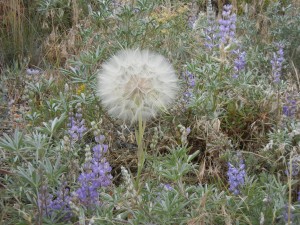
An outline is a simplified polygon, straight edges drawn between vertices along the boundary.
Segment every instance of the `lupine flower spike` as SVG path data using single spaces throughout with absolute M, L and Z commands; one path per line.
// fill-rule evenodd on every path
M 184 93 L 183 99 L 185 103 L 189 103 L 190 100 L 193 96 L 193 90 L 195 86 L 196 82 L 195 84 L 195 77 L 192 73 L 187 70 L 184 74 L 183 76 L 186 81 L 187 87 L 186 91 Z
M 100 205 L 99 194 L 99 187 L 108 187 L 111 183 L 112 175 L 110 174 L 111 168 L 109 164 L 104 156 L 108 149 L 108 145 L 103 144 L 104 136 L 100 135 L 95 137 L 95 141 L 98 143 L 92 148 L 93 154 L 89 153 L 90 149 L 88 145 L 86 148 L 86 158 L 85 163 L 83 166 L 83 170 L 78 179 L 80 186 L 76 191 L 75 194 L 78 198 L 81 204 L 82 204 L 88 208 L 92 208 Z
M 232 5 L 224 5 L 222 15 L 222 19 L 219 20 L 219 35 L 221 43 L 225 46 L 234 40 L 235 36 L 236 24 L 236 14 L 234 13 L 232 13 Z
M 284 45 L 280 43 L 278 44 L 276 44 L 278 51 L 273 53 L 273 56 L 271 62 L 272 68 L 273 82 L 275 83 L 279 83 L 282 71 L 282 67 L 284 60 L 284 50 L 283 52 Z
M 75 116 L 71 111 L 69 114 L 69 119 L 68 128 L 69 128 L 68 132 L 71 138 L 71 142 L 72 144 L 81 139 L 82 138 L 84 133 L 87 129 L 85 126 L 85 121 L 82 117 L 82 110 L 81 105 L 82 104 L 78 103 L 75 109 L 76 111 Z
M 291 175 L 293 177 L 297 176 L 299 174 L 300 170 L 300 156 L 294 156 L 291 160 L 291 162 L 288 162 L 286 171 L 285 172 L 286 175 L 289 176 Z
M 214 47 L 218 45 L 217 25 L 215 19 L 215 12 L 213 11 L 211 1 L 209 0 L 207 6 L 207 26 L 204 30 L 205 40 L 205 46 L 208 50 L 212 50 Z
M 128 202 L 130 206 L 141 203 L 141 196 L 139 196 L 137 192 L 134 188 L 133 182 L 132 181 L 131 176 L 128 171 L 127 171 L 125 167 L 121 166 L 121 171 L 123 178 L 124 182 L 124 186 L 126 189 L 125 197 L 130 201 Z
M 228 163 L 228 172 L 227 172 L 229 184 L 230 185 L 229 189 L 234 195 L 238 195 L 240 192 L 240 187 L 244 186 L 246 173 L 245 168 L 245 164 L 243 160 L 241 159 L 238 160 L 240 161 L 236 164 L 238 165 L 234 165 L 229 162 Z
M 286 99 L 286 103 L 284 104 L 282 109 L 283 113 L 283 115 L 289 118 L 294 118 L 295 114 L 296 116 L 297 107 L 297 103 L 296 99 L 291 97 L 292 96 L 288 96 Z
M 71 199 L 70 195 L 69 190 L 66 186 L 66 184 L 63 184 L 60 188 L 55 194 L 55 196 L 54 196 L 48 192 L 48 187 L 49 186 L 45 185 L 42 186 L 38 195 L 39 196 L 38 203 L 39 208 L 43 213 L 43 215 L 54 218 L 58 218 L 63 221 L 66 221 L 70 219 L 72 215 L 70 206 L 69 205 L 70 199 Z
M 239 74 L 245 69 L 246 61 L 246 52 L 244 51 L 241 52 L 239 49 L 233 51 L 234 55 L 236 55 L 236 57 L 234 61 L 234 73 L 233 78 L 238 78 Z

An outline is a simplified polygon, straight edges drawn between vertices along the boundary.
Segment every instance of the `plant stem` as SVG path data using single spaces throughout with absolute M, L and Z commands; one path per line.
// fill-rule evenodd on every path
M 137 129 L 135 133 L 136 137 L 136 141 L 138 146 L 137 157 L 138 155 L 138 169 L 136 181 L 136 187 L 137 191 L 139 190 L 139 186 L 140 176 L 144 165 L 145 159 L 145 153 L 143 147 L 143 137 L 145 129 L 146 123 L 147 122 L 143 122 L 141 113 L 139 113 L 138 126 L 138 131 Z
M 290 161 L 288 171 L 289 171 L 288 182 L 289 193 L 287 194 L 289 194 L 288 199 L 288 223 L 286 224 L 290 225 L 291 223 L 291 210 L 292 194 L 292 171 L 293 173 L 292 168 L 293 170 L 292 165 L 292 154 L 291 152 L 289 163 Z
M 280 120 L 280 115 L 281 111 L 280 104 L 280 92 L 279 87 L 278 85 L 277 94 L 277 114 L 276 129 L 278 127 Z

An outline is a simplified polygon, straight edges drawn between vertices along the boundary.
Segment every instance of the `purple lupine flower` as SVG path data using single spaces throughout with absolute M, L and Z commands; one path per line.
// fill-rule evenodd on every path
M 184 93 L 184 99 L 187 103 L 193 95 L 193 88 L 194 88 L 196 83 L 195 82 L 195 77 L 192 73 L 187 70 L 184 74 L 184 79 L 185 79 L 187 84 L 187 88 L 185 92 Z
M 297 103 L 295 99 L 292 99 L 289 95 L 286 99 L 286 103 L 284 104 L 282 109 L 283 115 L 285 115 L 287 117 L 292 118 L 294 117 L 296 113 L 297 107 L 296 103 Z
M 237 78 L 239 76 L 240 72 L 241 72 L 245 69 L 246 61 L 246 52 L 244 51 L 241 52 L 238 48 L 238 50 L 234 50 L 233 52 L 236 57 L 234 61 L 234 73 L 233 78 Z
M 163 184 L 164 189 L 168 191 L 174 190 L 173 189 L 173 187 L 169 184 Z
M 38 205 L 38 206 L 43 213 L 44 216 L 46 216 L 58 219 L 61 221 L 65 221 L 69 220 L 72 216 L 71 208 L 70 207 L 69 203 L 71 199 L 70 195 L 69 190 L 66 186 L 67 185 L 62 185 L 60 189 L 56 192 L 54 196 L 49 193 L 47 185 L 42 185 L 41 190 L 38 195 L 39 196 Z
M 191 16 L 188 20 L 188 27 L 192 28 L 190 29 L 195 29 L 195 24 L 197 20 L 197 16 Z
M 54 212 L 62 214 L 63 216 L 64 214 L 63 219 L 66 220 L 70 219 L 72 215 L 71 209 L 69 203 L 71 199 L 69 188 L 64 187 L 59 190 L 58 190 L 56 194 L 56 198 L 52 200 L 50 204 L 49 205 L 49 211 L 52 215 Z
M 288 211 L 289 205 L 287 204 L 286 203 L 284 209 L 283 214 L 283 218 L 286 223 L 288 222 Z M 290 208 L 291 206 L 290 211 L 290 219 L 291 225 L 293 221 L 295 217 L 295 216 L 292 211 L 294 210 L 294 206 L 291 205 Z
M 279 83 L 282 71 L 282 67 L 284 60 L 284 50 L 283 52 L 284 45 L 281 43 L 280 43 L 276 44 L 276 45 L 278 49 L 277 52 L 274 52 L 273 55 L 271 62 L 272 68 L 273 82 L 275 83 Z
M 82 138 L 84 133 L 87 129 L 85 126 L 85 121 L 86 120 L 82 119 L 82 111 L 81 104 L 78 103 L 76 106 L 76 112 L 74 117 L 74 114 L 71 112 L 69 112 L 69 122 L 67 125 L 69 129 L 68 132 L 71 138 L 71 142 L 74 143 Z
M 43 215 L 45 215 L 49 216 L 48 206 L 50 205 L 53 198 L 53 197 L 48 191 L 48 186 L 46 185 L 42 185 L 40 189 L 38 195 L 38 199 L 37 203 L 40 213 L 41 211 Z
M 219 45 L 218 44 L 217 25 L 215 19 L 215 14 L 212 8 L 212 5 L 210 0 L 209 0 L 207 6 L 207 26 L 204 30 L 205 40 L 205 44 L 204 44 L 207 49 L 212 50 L 215 46 Z
M 283 218 L 285 223 L 289 222 L 288 221 L 288 211 L 289 205 L 287 204 L 285 204 L 285 206 L 283 210 Z M 295 214 L 293 212 L 295 209 L 296 208 L 292 205 L 290 205 L 290 221 L 292 225 L 294 223 L 292 223 L 295 218 Z M 300 192 L 299 190 L 297 200 L 299 204 L 300 201 Z
M 245 181 L 245 178 L 246 174 L 244 161 L 241 158 L 240 161 L 237 166 L 232 165 L 229 161 L 228 164 L 228 172 L 227 172 L 229 184 L 230 185 L 229 189 L 234 195 L 238 195 L 240 192 L 240 187 L 244 185 Z
M 190 127 L 186 128 L 186 134 L 189 135 L 191 131 Z
M 111 167 L 104 156 L 107 151 L 108 147 L 107 145 L 103 144 L 104 136 L 96 136 L 94 140 L 98 143 L 93 148 L 93 156 L 91 161 L 87 161 L 83 166 L 84 171 L 79 175 L 78 180 L 80 187 L 75 191 L 76 195 L 81 203 L 88 208 L 92 208 L 96 206 L 100 205 L 98 189 L 101 187 L 108 187 L 111 183 L 112 175 L 110 174 L 111 170 Z
M 232 8 L 232 5 L 224 5 L 222 15 L 222 19 L 219 20 L 219 35 L 221 43 L 225 44 L 224 45 L 228 44 L 231 40 L 234 40 L 236 27 L 236 14 L 231 12 Z
M 288 162 L 286 171 L 285 172 L 285 173 L 288 177 L 290 175 L 290 171 L 291 172 L 291 176 L 297 176 L 299 174 L 300 170 L 300 160 L 299 156 L 297 157 L 295 157 L 291 159 L 291 162 Z M 289 170 L 291 169 L 291 171 Z M 291 168 L 290 167 L 291 165 Z
M 161 190 L 164 191 L 162 190 L 166 191 L 170 191 L 174 190 L 174 189 L 171 184 L 167 183 L 160 183 L 159 188 L 163 189 Z M 158 194 L 161 194 L 161 192 L 158 192 Z

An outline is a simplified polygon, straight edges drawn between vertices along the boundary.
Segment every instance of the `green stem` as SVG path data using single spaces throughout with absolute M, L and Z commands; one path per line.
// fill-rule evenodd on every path
M 136 189 L 139 190 L 139 185 L 141 173 L 144 165 L 145 159 L 145 154 L 143 146 L 143 137 L 145 129 L 146 123 L 147 122 L 143 122 L 141 113 L 139 113 L 138 126 L 138 131 L 136 131 L 136 139 L 138 147 L 137 155 L 138 157 L 138 169 L 136 181 Z
M 291 154 L 289 162 L 290 162 L 288 170 L 289 171 L 288 182 L 289 193 L 288 198 L 288 223 L 286 224 L 290 225 L 291 223 L 291 210 L 292 194 L 292 154 Z

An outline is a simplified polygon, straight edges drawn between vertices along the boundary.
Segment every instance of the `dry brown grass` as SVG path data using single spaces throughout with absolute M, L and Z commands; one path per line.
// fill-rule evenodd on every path
M 12 39 L 13 46 L 10 46 L 19 51 L 20 56 L 22 56 L 24 52 L 21 51 L 24 49 L 23 33 L 24 29 L 24 12 L 25 10 L 24 5 L 22 0 L 4 0 L 0 1 L 0 12 L 2 24 L 0 28 L 1 29 L 1 33 L 2 35 L 7 34 L 8 38 Z

